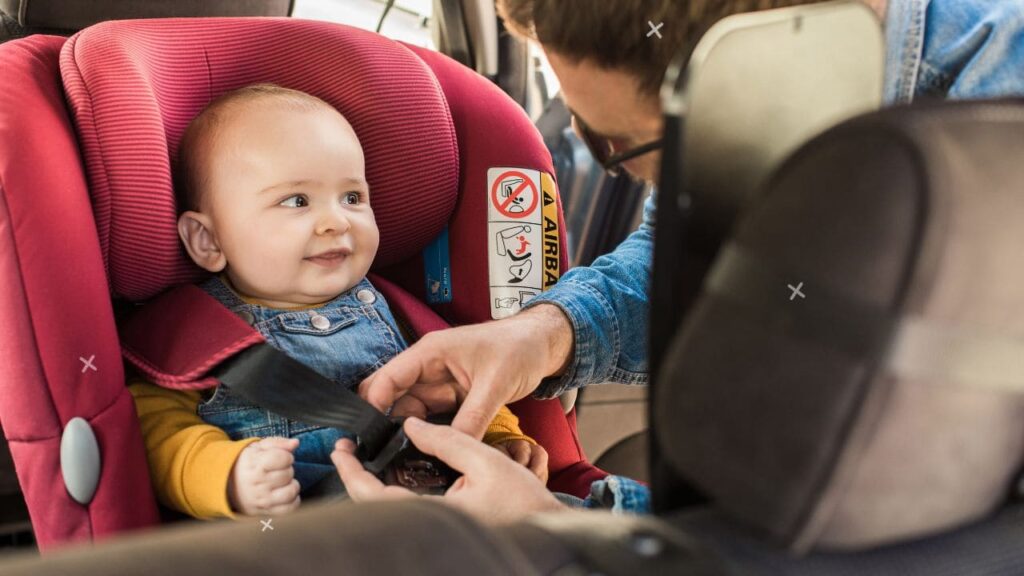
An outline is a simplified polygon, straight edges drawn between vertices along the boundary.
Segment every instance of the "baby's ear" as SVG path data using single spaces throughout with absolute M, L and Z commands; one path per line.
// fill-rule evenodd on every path
M 193 211 L 186 211 L 180 215 L 177 224 L 179 235 L 188 253 L 195 263 L 206 270 L 215 273 L 219 272 L 226 267 L 226 259 L 220 248 L 214 232 L 212 221 L 207 215 Z

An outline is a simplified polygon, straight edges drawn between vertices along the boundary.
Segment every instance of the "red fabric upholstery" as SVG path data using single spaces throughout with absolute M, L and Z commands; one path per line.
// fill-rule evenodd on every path
M 455 126 L 460 149 L 460 196 L 449 224 L 449 236 L 453 254 L 457 251 L 458 257 L 452 257 L 453 301 L 449 304 L 437 306 L 436 310 L 453 325 L 482 322 L 490 319 L 486 228 L 487 216 L 487 169 L 491 167 L 512 166 L 537 169 L 554 175 L 551 159 L 540 135 L 523 110 L 492 83 L 483 81 L 479 75 L 439 53 L 427 49 L 410 47 L 432 70 L 445 93 Z M 422 261 L 418 256 L 412 262 L 378 271 L 414 294 L 424 294 Z M 561 239 L 560 266 L 563 272 L 569 267 L 564 235 Z M 564 230 L 564 221 L 559 197 L 559 227 Z
M 68 40 L 61 54 L 61 70 L 88 174 L 99 237 L 114 293 L 131 299 L 146 299 L 175 284 L 197 280 L 202 274 L 179 247 L 169 162 L 189 121 L 212 99 L 229 90 L 259 82 L 270 82 L 315 94 L 338 108 L 353 126 L 363 145 L 372 200 L 382 239 L 375 265 L 384 266 L 406 260 L 436 236 L 449 219 L 459 190 L 458 149 L 446 100 L 429 69 L 410 50 L 381 36 L 345 26 L 303 20 L 226 18 L 222 19 L 176 19 L 106 22 L 87 29 Z
M 492 84 L 480 81 L 480 76 L 462 66 L 452 65 L 451 60 L 436 52 L 421 48 L 410 47 L 433 71 L 446 95 L 452 114 L 460 147 L 464 152 L 460 155 L 461 195 L 449 225 L 450 244 L 458 249 L 458 257 L 452 260 L 453 302 L 435 309 L 453 325 L 489 321 L 486 230 L 487 212 L 487 169 L 496 166 L 515 166 L 535 168 L 550 174 L 554 173 L 549 153 L 532 123 L 523 110 Z M 540 401 L 528 398 L 517 402 L 510 407 L 519 416 L 523 430 L 549 450 L 550 489 L 585 497 L 592 481 L 608 475 L 587 461 L 577 434 L 574 412 L 566 417 L 559 400 Z M 423 271 L 422 260 L 417 258 L 415 263 L 379 271 L 414 294 L 422 293 Z M 561 237 L 560 267 L 563 272 L 569 267 L 564 233 Z M 566 230 L 560 196 L 558 202 L 559 229 Z
M 168 161 L 186 124 L 210 99 L 230 89 L 255 82 L 272 82 L 314 93 L 339 108 L 352 124 L 365 147 L 368 177 L 382 241 L 375 268 L 402 296 L 386 295 L 397 307 L 422 310 L 412 319 L 427 331 L 448 324 L 488 321 L 486 172 L 489 167 L 514 166 L 554 172 L 540 137 L 520 108 L 488 81 L 442 55 L 398 44 L 373 34 L 334 24 L 280 19 L 108 21 L 68 39 L 37 36 L 0 45 L 5 90 L 0 90 L 0 359 L 0 415 L 42 549 L 158 523 L 137 417 L 125 385 L 109 294 L 140 300 L 201 276 L 178 245 Z M 551 450 L 553 486 L 580 495 L 591 478 L 603 475 L 587 463 L 576 439 L 574 420 L 564 416 L 557 401 L 525 400 L 515 406 L 525 430 Z M 101 480 L 94 500 L 85 507 L 71 500 L 59 479 L 59 443 L 64 424 L 74 416 L 84 417 L 95 429 L 103 459 Z M 431 309 L 418 300 L 425 292 L 421 250 L 447 223 L 451 238 L 453 303 Z M 167 371 L 190 368 L 181 358 L 168 358 Z M 61 90 L 61 75 L 75 125 L 72 129 Z
M 159 521 L 134 406 L 125 384 L 114 319 L 96 230 L 75 137 L 66 112 L 57 62 L 64 38 L 37 36 L 0 45 L 3 88 L 0 92 L 0 359 L 0 421 L 10 446 L 40 548 L 46 550 L 61 542 L 97 538 Z M 86 419 L 96 434 L 103 459 L 100 483 L 91 505 L 83 506 L 72 500 L 62 484 L 59 462 L 59 445 L 64 425 L 75 416 Z
M 120 323 L 121 346 L 125 358 L 149 380 L 165 388 L 190 390 L 216 387 L 217 379 L 205 376 L 209 370 L 242 350 L 265 341 L 264 337 L 247 323 L 227 310 L 215 299 L 195 285 L 183 285 L 163 293 Z

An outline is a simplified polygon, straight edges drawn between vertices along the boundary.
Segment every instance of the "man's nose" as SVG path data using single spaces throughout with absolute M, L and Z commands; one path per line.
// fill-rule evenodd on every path
M 346 232 L 350 229 L 351 225 L 350 221 L 343 207 L 339 206 L 333 206 L 322 209 L 318 217 L 316 228 L 316 234 L 320 235 L 329 234 L 341 234 Z

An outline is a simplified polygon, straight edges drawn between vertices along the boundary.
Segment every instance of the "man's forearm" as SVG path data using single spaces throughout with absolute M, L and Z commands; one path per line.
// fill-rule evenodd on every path
M 541 304 L 517 314 L 516 318 L 530 323 L 526 333 L 534 337 L 540 336 L 545 340 L 547 353 L 544 363 L 545 377 L 558 376 L 564 373 L 572 360 L 574 345 L 574 337 L 572 323 L 566 315 L 558 306 L 551 304 Z

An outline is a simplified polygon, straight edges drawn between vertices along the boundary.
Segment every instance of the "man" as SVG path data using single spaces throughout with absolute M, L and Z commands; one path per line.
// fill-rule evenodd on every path
M 380 409 L 395 404 L 395 412 L 442 412 L 460 406 L 451 431 L 412 421 L 407 430 L 413 441 L 467 474 L 447 499 L 482 518 L 512 520 L 518 515 L 556 506 L 551 498 L 541 498 L 541 483 L 512 474 L 510 467 L 492 458 L 488 448 L 461 441 L 462 433 L 478 439 L 500 405 L 531 395 L 550 398 L 569 389 L 597 382 L 647 383 L 647 325 L 639 320 L 647 317 L 654 220 L 654 198 L 647 198 L 642 225 L 613 252 L 596 260 L 591 266 L 570 270 L 554 288 L 534 300 L 509 319 L 431 333 L 363 382 L 359 392 Z M 661 156 L 655 151 L 636 154 L 661 136 L 661 116 L 657 93 L 669 61 L 714 22 L 729 14 L 815 2 L 811 0 L 620 0 L 611 3 L 588 0 L 498 0 L 499 10 L 509 29 L 540 43 L 561 83 L 562 96 L 574 114 L 575 125 L 600 143 L 596 155 L 611 159 L 605 166 L 612 169 L 616 156 L 629 158 L 620 165 L 637 179 L 654 180 Z M 1017 0 L 888 0 L 865 0 L 886 22 L 886 104 L 903 104 L 922 97 L 955 98 L 991 98 L 1024 93 L 1024 5 Z M 363 473 L 344 443 L 333 457 L 350 492 L 356 500 L 408 495 L 398 489 L 384 488 Z M 525 503 L 505 517 L 491 505 L 498 494 L 522 495 Z M 661 40 L 647 37 L 642 29 L 648 21 L 663 23 Z M 447 447 L 457 444 L 463 454 L 457 457 Z

